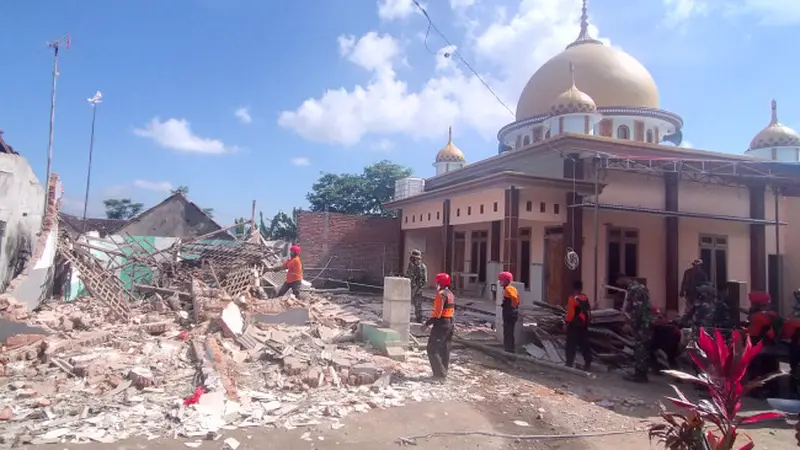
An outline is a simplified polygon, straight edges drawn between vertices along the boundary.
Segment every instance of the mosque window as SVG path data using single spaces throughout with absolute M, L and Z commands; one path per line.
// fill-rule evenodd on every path
M 526 135 L 523 139 L 523 146 L 526 146 L 530 144 L 530 137 Z
M 652 143 L 654 142 L 654 138 L 653 131 L 651 130 L 647 130 L 646 133 L 646 142 L 648 143 Z
M 431 215 L 430 211 L 427 215 L 427 220 L 430 221 L 431 219 Z
M 627 140 L 630 139 L 630 129 L 626 125 L 622 125 L 618 127 L 617 132 L 617 138 L 619 139 L 623 139 Z

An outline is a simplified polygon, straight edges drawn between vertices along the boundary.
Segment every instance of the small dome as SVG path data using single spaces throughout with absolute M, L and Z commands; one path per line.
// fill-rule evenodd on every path
M 582 113 L 586 114 L 596 112 L 597 107 L 593 99 L 587 94 L 579 90 L 575 85 L 574 66 L 571 62 L 569 66 L 571 81 L 571 87 L 566 91 L 557 96 L 550 106 L 550 112 L 551 116 L 557 116 L 565 114 L 578 113 Z
M 462 151 L 455 146 L 452 141 L 452 126 L 449 129 L 449 136 L 447 145 L 438 152 L 436 156 L 436 162 L 465 162 L 466 160 L 464 155 Z
M 530 78 L 523 90 L 517 103 L 516 120 L 520 121 L 528 118 L 547 114 L 554 98 L 569 89 L 569 81 L 563 75 L 563 67 L 569 62 L 574 63 L 577 73 L 577 85 L 592 98 L 598 107 L 610 107 L 659 108 L 659 93 L 655 82 L 646 68 L 629 54 L 603 44 L 590 36 L 588 18 L 585 1 L 581 21 L 581 28 L 578 38 L 563 51 L 544 63 Z
M 772 147 L 795 146 L 800 146 L 800 135 L 794 130 L 779 123 L 777 113 L 777 104 L 775 100 L 772 101 L 772 111 L 771 120 L 768 126 L 758 133 L 751 141 L 749 149 L 752 150 Z

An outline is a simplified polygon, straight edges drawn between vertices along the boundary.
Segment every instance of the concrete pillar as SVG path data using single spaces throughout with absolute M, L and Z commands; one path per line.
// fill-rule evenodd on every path
M 496 301 L 496 313 L 495 320 L 496 338 L 501 342 L 503 342 L 504 332 L 502 313 L 503 290 L 499 283 L 497 284 Z M 517 346 L 522 345 L 522 317 L 520 316 L 515 327 L 515 342 Z M 512 286 L 516 287 L 521 296 L 524 291 L 524 284 L 519 282 L 512 282 Z
M 408 345 L 411 308 L 411 288 L 409 279 L 402 277 L 384 277 L 384 283 L 383 306 L 383 326 L 391 329 L 398 333 L 402 345 Z

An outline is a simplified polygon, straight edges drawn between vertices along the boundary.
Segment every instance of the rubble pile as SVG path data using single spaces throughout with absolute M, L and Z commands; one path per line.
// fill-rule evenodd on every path
M 266 299 L 259 274 L 275 255 L 258 254 L 249 243 L 236 254 L 237 242 L 224 249 L 205 248 L 186 253 L 187 243 L 155 256 L 129 258 L 150 269 L 152 284 L 131 282 L 133 289 L 125 290 L 116 261 L 98 261 L 82 244 L 63 239 L 58 246 L 79 273 L 91 295 L 69 304 L 50 303 L 29 314 L 9 300 L 0 304 L 4 316 L 25 321 L 30 330 L 8 338 L 0 351 L 0 446 L 52 443 L 111 442 L 133 436 L 214 439 L 229 428 L 260 426 L 292 428 L 325 423 L 340 428 L 339 419 L 354 413 L 432 399 L 469 398 L 467 392 L 476 382 L 468 370 L 455 365 L 451 373 L 456 383 L 430 383 L 428 365 L 422 350 L 409 350 L 403 363 L 382 356 L 357 341 L 359 322 L 380 317 L 380 302 L 348 294 L 305 291 L 301 298 Z
M 631 329 L 624 313 L 615 309 L 598 309 L 592 311 L 592 321 L 589 329 L 591 346 L 597 360 L 613 366 L 620 366 L 628 362 L 633 355 L 633 348 L 635 343 L 631 334 Z M 563 321 L 566 312 L 561 308 L 537 302 L 533 313 L 526 315 L 526 322 L 532 322 L 537 326 L 525 328 L 534 333 L 537 343 L 524 346 L 526 350 L 531 356 L 560 364 L 565 362 L 565 347 L 566 339 Z M 579 364 L 583 364 L 582 356 L 577 355 L 576 359 Z M 593 362 L 593 366 L 598 366 L 597 362 Z

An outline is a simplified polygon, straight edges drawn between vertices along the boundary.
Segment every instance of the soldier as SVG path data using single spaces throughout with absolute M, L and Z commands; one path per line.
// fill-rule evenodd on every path
M 718 291 L 714 298 L 712 318 L 713 327 L 719 329 L 724 337 L 728 340 L 731 338 L 733 326 L 732 317 L 728 303 L 728 292 L 725 287 L 722 291 Z
M 717 296 L 715 288 L 709 282 L 705 282 L 696 287 L 694 303 L 691 313 L 688 324 L 692 331 L 691 338 L 692 341 L 697 341 L 701 328 L 707 328 L 713 326 L 714 313 L 713 309 L 715 305 Z
M 427 267 L 422 261 L 422 255 L 420 251 L 415 249 L 411 253 L 408 267 L 406 273 L 406 277 L 410 279 L 412 299 L 414 307 L 416 322 L 422 323 L 422 290 L 427 284 L 428 280 Z
M 703 260 L 698 258 L 699 259 L 694 260 L 689 268 L 685 270 L 682 278 L 680 290 L 680 297 L 685 298 L 685 311 L 684 315 L 687 319 L 691 317 L 692 311 L 697 295 L 698 286 L 699 287 L 709 280 L 703 269 Z
M 649 357 L 652 335 L 653 312 L 651 307 L 649 289 L 637 281 L 622 275 L 618 281 L 619 285 L 627 290 L 627 298 L 628 306 L 625 313 L 631 318 L 635 344 L 634 353 L 634 370 L 632 374 L 626 374 L 624 378 L 629 381 L 641 383 L 648 382 Z

